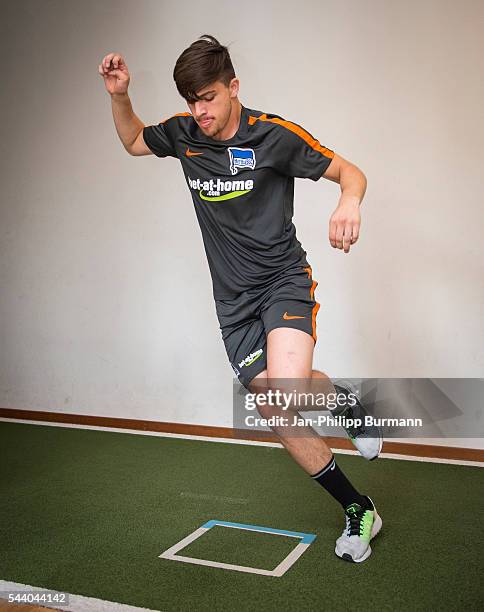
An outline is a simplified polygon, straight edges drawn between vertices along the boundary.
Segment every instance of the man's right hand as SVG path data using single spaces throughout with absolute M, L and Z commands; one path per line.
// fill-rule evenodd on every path
M 103 59 L 98 68 L 99 74 L 103 77 L 105 86 L 109 94 L 123 94 L 127 93 L 130 80 L 130 75 L 126 64 L 123 58 L 120 54 L 112 53 L 108 53 Z

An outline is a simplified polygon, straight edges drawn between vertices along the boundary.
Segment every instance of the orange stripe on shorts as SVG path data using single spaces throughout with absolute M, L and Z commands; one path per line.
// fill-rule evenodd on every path
M 316 330 L 316 318 L 320 305 L 317 301 L 312 310 L 312 336 L 316 344 L 317 339 Z M 312 285 L 310 289 L 310 296 L 311 300 L 315 300 L 314 295 L 315 290 L 318 285 L 317 281 L 313 279 Z M 303 269 L 308 274 L 308 278 L 311 279 L 312 277 L 312 271 L 311 266 Z

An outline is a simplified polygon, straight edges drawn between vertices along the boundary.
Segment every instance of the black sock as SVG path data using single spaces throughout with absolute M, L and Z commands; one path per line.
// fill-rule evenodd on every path
M 353 503 L 357 503 L 362 507 L 371 508 L 372 504 L 368 498 L 362 495 L 356 490 L 337 465 L 333 456 L 327 465 L 318 472 L 312 476 L 326 491 L 342 505 L 344 509 Z

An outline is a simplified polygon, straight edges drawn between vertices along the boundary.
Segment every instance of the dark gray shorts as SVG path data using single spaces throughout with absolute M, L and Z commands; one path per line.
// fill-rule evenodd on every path
M 311 335 L 316 343 L 316 316 L 320 305 L 315 301 L 314 292 L 318 283 L 312 278 L 311 267 L 299 265 L 286 271 L 269 285 L 250 289 L 231 299 L 215 300 L 217 314 L 227 354 L 233 369 L 242 384 L 246 387 L 255 376 L 267 368 L 266 345 L 266 336 L 273 329 L 280 327 L 288 327 L 301 330 Z

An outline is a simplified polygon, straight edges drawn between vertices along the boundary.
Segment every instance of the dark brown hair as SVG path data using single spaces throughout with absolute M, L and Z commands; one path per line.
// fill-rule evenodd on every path
M 203 35 L 184 50 L 177 60 L 173 74 L 177 89 L 181 96 L 188 102 L 194 102 L 198 100 L 196 92 L 213 82 L 220 81 L 227 87 L 231 80 L 236 76 L 229 53 L 228 48 L 222 45 L 212 35 Z

